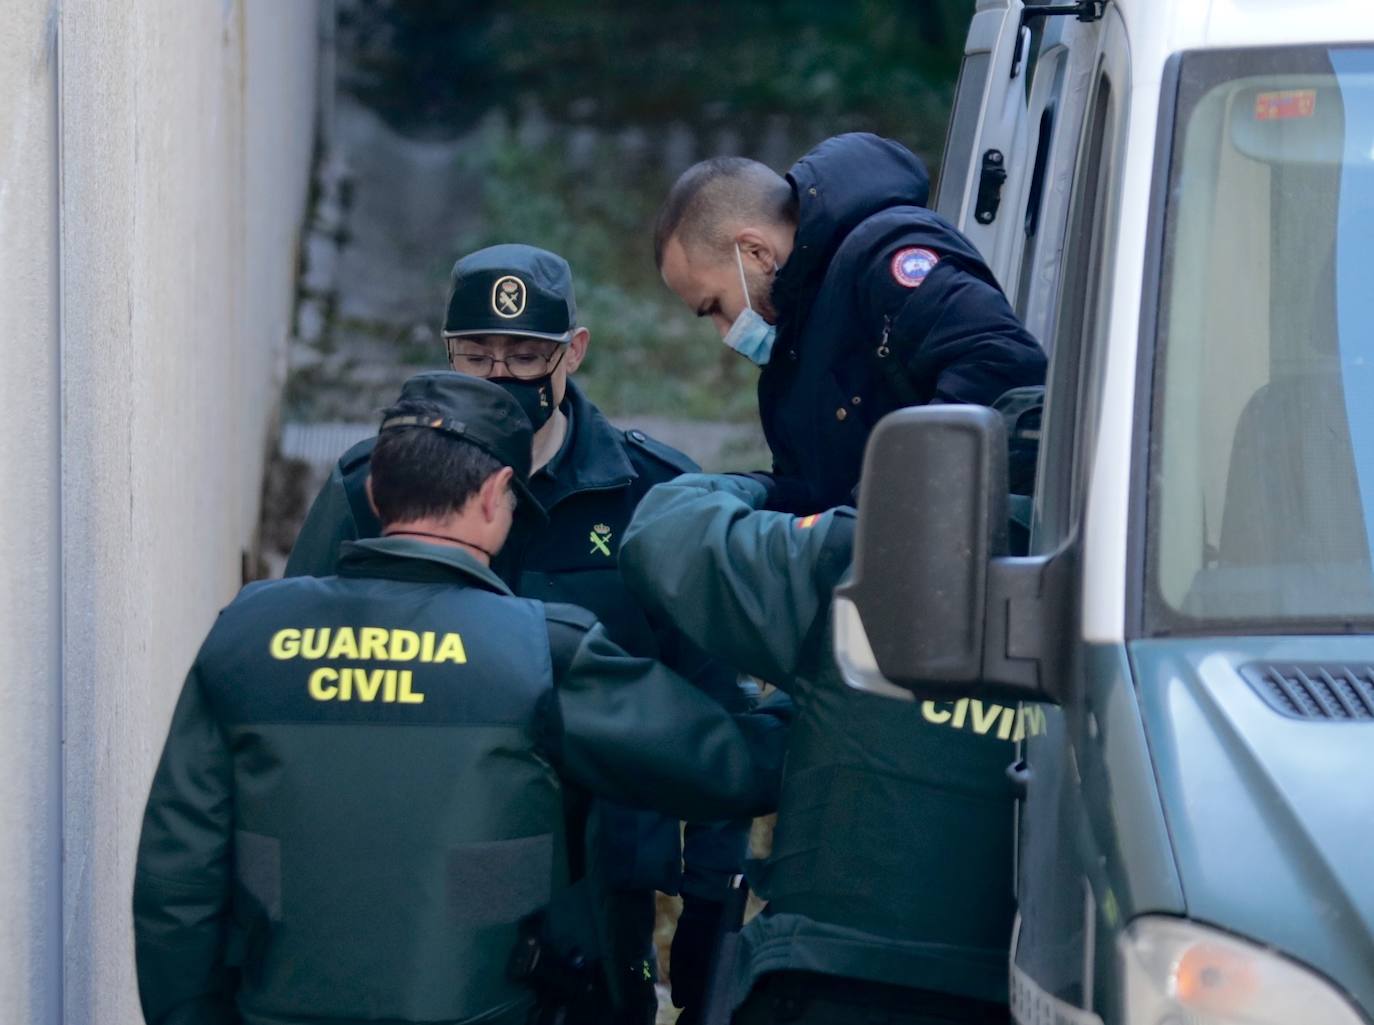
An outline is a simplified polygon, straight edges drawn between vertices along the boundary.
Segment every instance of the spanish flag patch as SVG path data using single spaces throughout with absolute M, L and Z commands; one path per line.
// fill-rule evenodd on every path
M 814 526 L 821 514 L 811 514 L 794 520 L 795 524 L 798 529 L 808 529 Z

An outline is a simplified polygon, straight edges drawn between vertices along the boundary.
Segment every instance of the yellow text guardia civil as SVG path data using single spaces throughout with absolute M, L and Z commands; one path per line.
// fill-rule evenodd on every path
M 380 627 L 346 627 L 284 628 L 274 633 L 269 643 L 269 655 L 278 660 L 330 661 L 351 660 L 374 662 L 467 663 L 466 652 L 460 635 L 452 632 L 418 631 Z M 413 673 L 410 669 L 320 666 L 312 671 L 306 684 L 310 698 L 319 701 L 352 701 L 415 704 L 424 702 L 424 694 L 414 690 Z

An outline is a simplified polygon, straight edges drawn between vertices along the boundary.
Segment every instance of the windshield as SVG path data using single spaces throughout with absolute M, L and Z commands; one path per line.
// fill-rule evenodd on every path
M 1245 628 L 1343 629 L 1374 619 L 1374 583 L 1370 559 L 1374 514 L 1374 52 L 1367 48 L 1304 48 L 1188 54 L 1182 61 L 1167 209 L 1151 447 L 1149 524 L 1151 629 L 1206 629 L 1233 623 Z

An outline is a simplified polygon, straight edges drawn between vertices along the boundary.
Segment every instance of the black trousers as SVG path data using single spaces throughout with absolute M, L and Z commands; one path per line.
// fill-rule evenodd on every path
M 608 971 L 615 974 L 616 1006 L 607 1008 L 596 1025 L 654 1025 L 657 1009 L 657 963 L 653 943 L 656 905 L 654 891 L 620 891 L 608 895 L 605 908 L 608 918 L 611 950 L 608 956 Z
M 596 962 L 594 980 L 588 989 L 576 998 L 569 995 L 565 980 L 561 987 L 546 979 L 541 1000 L 530 1021 L 532 1025 L 653 1025 L 657 1011 L 657 965 L 653 942 L 655 903 L 653 891 L 617 891 L 606 896 L 599 912 L 606 916 L 606 939 L 610 950 Z
M 805 972 L 778 972 L 767 975 L 758 982 L 732 1018 L 733 1025 L 918 1025 L 1008 1025 L 1010 1018 L 1008 1007 L 945 993 Z

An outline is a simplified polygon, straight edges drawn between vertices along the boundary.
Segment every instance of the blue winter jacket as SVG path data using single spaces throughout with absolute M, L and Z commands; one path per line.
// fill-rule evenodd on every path
M 991 272 L 973 245 L 942 217 L 926 207 L 930 179 L 921 161 L 900 143 L 857 132 L 827 139 L 796 163 L 787 176 L 796 197 L 797 229 L 793 251 L 774 279 L 771 296 L 778 318 L 778 333 L 770 362 L 764 367 L 758 387 L 761 421 L 774 458 L 774 471 L 793 511 L 813 511 L 851 502 L 868 433 L 883 415 L 905 405 L 933 402 L 991 404 L 1008 389 L 1044 383 L 1046 360 L 1043 350 L 1020 323 Z M 1033 467 L 1012 466 L 1013 478 L 1033 472 Z

